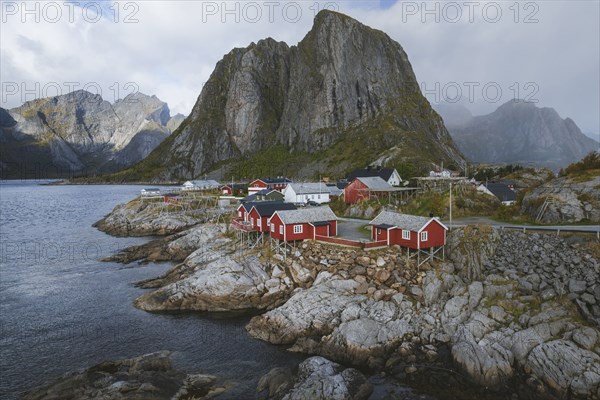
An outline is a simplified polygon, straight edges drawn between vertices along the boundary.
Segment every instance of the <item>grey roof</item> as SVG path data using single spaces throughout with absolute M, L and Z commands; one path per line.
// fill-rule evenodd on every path
M 488 183 L 486 187 L 492 193 L 501 201 L 516 201 L 516 196 L 515 192 L 508 187 L 505 183 Z
M 281 196 L 274 196 L 277 197 L 281 197 L 281 200 L 277 200 L 279 201 L 283 201 L 283 195 L 279 192 L 275 190 L 265 189 L 263 189 L 251 195 L 249 195 L 241 199 L 242 202 L 249 202 L 256 201 L 259 196 L 267 196 L 271 194 L 272 193 L 278 194 Z
M 265 201 L 263 202 L 255 202 L 252 208 L 256 208 L 258 214 L 262 217 L 269 217 L 273 215 L 276 211 L 281 210 L 295 210 L 296 206 L 291 203 L 286 203 L 279 201 Z
M 246 202 L 242 203 L 243 208 L 247 211 L 249 212 L 255 205 L 260 204 L 283 204 L 283 200 L 275 200 L 273 201 L 256 201 Z
M 338 181 L 336 184 L 337 188 L 343 190 L 349 183 L 349 181 Z
M 394 187 L 389 184 L 389 183 L 381 178 L 382 177 L 376 176 L 378 177 L 358 177 L 356 178 L 364 184 L 370 189 L 380 190 L 385 189 L 390 189 Z
M 317 182 L 316 183 L 310 182 L 305 183 L 291 183 L 287 186 L 291 186 L 296 194 L 310 194 L 325 193 L 329 193 L 330 190 L 325 183 L 321 183 Z
M 329 191 L 331 196 L 340 196 L 343 194 L 344 190 L 339 188 L 336 186 L 328 186 Z
M 394 172 L 396 170 L 389 168 L 367 168 L 365 169 L 358 169 L 351 172 L 347 178 L 348 181 L 351 181 L 358 177 L 375 177 L 377 176 L 382 178 L 383 180 L 388 181 Z
M 284 196 L 280 191 L 267 189 L 264 189 L 256 193 L 257 195 L 262 196 L 268 196 L 273 194 L 277 196 L 275 197 L 280 197 L 283 199 Z
M 246 203 L 255 201 L 257 196 L 255 195 L 257 194 L 253 194 L 245 197 L 240 200 L 242 203 Z
M 199 187 L 219 187 L 220 183 L 215 180 L 192 180 L 190 181 L 186 181 L 186 183 L 189 182 L 193 185 Z
M 268 184 L 275 184 L 288 183 L 292 182 L 291 180 L 285 177 L 280 177 L 272 178 L 271 177 L 264 179 L 259 179 Z
M 390 225 L 404 230 L 408 230 L 417 232 L 423 228 L 432 218 L 397 213 L 388 211 L 383 211 L 369 223 L 372 225 Z
M 294 210 L 289 210 L 277 211 L 277 213 L 284 224 L 290 224 L 318 222 L 326 221 L 337 220 L 336 216 L 328 206 L 320 206 L 318 207 L 313 207 Z

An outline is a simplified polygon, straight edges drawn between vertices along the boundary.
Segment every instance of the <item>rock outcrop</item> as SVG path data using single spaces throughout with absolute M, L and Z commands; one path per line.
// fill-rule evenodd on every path
M 200 223 L 204 222 L 214 214 L 200 210 L 195 214 L 177 212 L 171 213 L 161 213 L 160 208 L 154 207 L 152 203 L 148 202 L 144 202 L 137 198 L 125 204 L 118 205 L 106 216 L 102 219 L 96 222 L 93 226 L 104 232 L 114 236 L 163 236 L 175 233 L 191 227 Z
M 370 368 L 404 380 L 431 376 L 431 369 L 450 372 L 447 379 L 459 386 L 468 385 L 523 397 L 600 399 L 600 264 L 589 249 L 585 238 L 564 238 L 548 235 L 495 230 L 489 227 L 473 226 L 454 230 L 449 240 L 447 262 L 417 266 L 415 261 L 395 247 L 368 252 L 305 241 L 285 257 L 271 253 L 270 246 L 240 247 L 223 226 L 204 224 L 172 236 L 172 242 L 161 247 L 163 252 L 196 249 L 164 276 L 141 283 L 142 287 L 157 289 L 138 298 L 134 304 L 145 310 L 267 311 L 250 319 L 246 330 L 254 337 L 276 344 L 288 345 L 290 351 L 322 356 L 343 364 Z M 300 380 L 286 379 L 283 371 L 272 371 L 259 388 L 268 390 L 272 398 L 312 393 L 313 383 L 303 386 Z M 330 373 L 313 375 L 324 382 L 343 373 L 337 367 L 318 361 Z
M 276 368 L 261 378 L 256 390 L 265 394 L 264 398 L 276 400 L 366 400 L 372 392 L 372 386 L 361 372 L 352 368 L 345 368 L 338 364 L 319 356 L 308 358 L 299 365 L 296 374 L 286 369 Z
M 102 261 L 112 261 L 127 264 L 136 261 L 140 263 L 167 261 L 183 261 L 192 253 L 225 232 L 226 228 L 224 224 L 199 224 L 199 225 L 165 237 L 153 240 L 145 244 L 128 247 L 113 255 L 102 259 Z M 171 230 L 170 226 L 167 230 Z
M 316 16 L 311 30 L 296 47 L 268 38 L 244 48 L 236 48 L 218 62 L 191 113 L 178 132 L 163 143 L 144 161 L 122 175 L 129 179 L 158 180 L 188 179 L 210 171 L 216 164 L 254 156 L 270 149 L 276 144 L 283 147 L 286 153 L 312 153 L 310 163 L 341 172 L 350 167 L 377 159 L 379 154 L 392 147 L 399 151 L 392 163 L 405 157 L 429 167 L 432 160 L 460 163 L 462 157 L 454 145 L 441 120 L 421 93 L 407 56 L 401 46 L 382 32 L 370 28 L 347 16 L 324 9 Z M 288 156 L 281 165 L 271 165 L 272 169 L 284 169 Z M 349 148 L 360 149 L 360 157 L 354 152 Z M 299 176 L 303 171 L 289 171 Z
M 157 289 L 138 297 L 134 303 L 137 307 L 147 311 L 181 311 L 188 310 L 220 312 L 225 311 L 241 311 L 245 312 L 273 308 L 285 301 L 298 283 L 290 272 L 275 266 L 268 260 L 259 258 L 259 254 L 237 246 L 233 240 L 224 235 L 225 227 L 205 224 L 193 229 L 193 233 L 172 241 L 166 251 L 170 251 L 181 246 L 183 240 L 186 247 L 190 237 L 196 248 L 182 263 L 177 265 L 161 277 L 140 282 L 138 286 Z
M 181 115 L 171 118 L 168 106 L 157 98 L 139 93 L 133 93 L 111 104 L 100 96 L 81 90 L 63 95 L 30 101 L 10 110 L 2 110 L 2 121 L 0 125 L 0 140 L 3 144 L 0 159 L 3 164 L 3 178 L 22 178 L 18 174 L 35 172 L 42 176 L 57 177 L 81 174 L 92 174 L 125 168 L 143 159 L 182 123 Z
M 543 223 L 574 223 L 583 221 L 600 222 L 600 176 L 595 176 L 583 179 L 568 177 L 561 177 L 547 182 L 535 188 L 524 196 L 522 203 L 521 212 L 527 215 L 533 219 L 537 218 L 546 201 L 549 201 L 539 221 Z
M 470 161 L 482 163 L 516 163 L 546 167 L 557 170 L 579 160 L 589 153 L 598 149 L 599 143 L 583 134 L 574 121 L 568 118 L 562 119 L 553 108 L 539 108 L 533 103 L 521 100 L 511 100 L 490 114 L 468 118 L 461 107 L 437 107 L 446 121 L 450 121 L 448 128 L 457 145 Z
M 73 399 L 135 399 L 158 400 L 168 399 L 179 400 L 195 398 L 209 399 L 225 392 L 226 388 L 217 384 L 217 378 L 211 375 L 193 374 L 187 374 L 183 371 L 174 369 L 171 362 L 171 352 L 162 351 L 129 359 L 114 361 L 107 361 L 85 370 L 68 374 L 49 385 L 33 389 L 24 395 L 24 399 L 28 400 Z
M 463 234 L 451 252 L 453 263 L 418 273 L 400 257 L 390 266 L 390 257 L 359 256 L 351 262 L 358 264 L 354 268 L 335 263 L 330 264 L 331 250 L 322 249 L 322 257 L 317 256 L 314 246 L 308 253 L 313 266 L 329 265 L 328 271 L 320 273 L 309 288 L 296 290 L 285 304 L 251 320 L 246 329 L 253 336 L 272 343 L 293 345 L 289 350 L 321 355 L 335 361 L 394 372 L 399 365 L 403 374 L 426 373 L 428 365 L 444 362 L 443 349 L 448 346 L 453 364 L 476 384 L 500 390 L 527 390 L 536 395 L 551 398 L 571 395 L 575 398 L 600 398 L 600 380 L 600 319 L 600 263 L 576 244 L 570 245 L 560 238 L 544 235 L 489 231 L 486 242 L 489 247 L 484 257 L 472 259 L 470 249 L 459 244 L 470 233 Z M 453 266 L 474 261 L 481 270 L 480 276 L 465 277 Z M 388 266 L 412 276 L 412 280 L 402 281 L 401 277 L 382 273 Z M 369 282 L 374 287 L 363 292 L 360 282 Z M 569 357 L 569 364 L 560 363 L 561 357 Z M 471 231 L 483 234 L 477 227 Z M 394 288 L 385 296 L 387 288 Z M 375 280 L 376 275 L 386 280 Z

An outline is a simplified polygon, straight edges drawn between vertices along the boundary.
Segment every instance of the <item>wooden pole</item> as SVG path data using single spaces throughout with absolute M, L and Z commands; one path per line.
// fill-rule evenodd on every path
M 450 216 L 449 214 L 450 220 L 450 229 L 452 229 L 452 182 L 450 182 Z

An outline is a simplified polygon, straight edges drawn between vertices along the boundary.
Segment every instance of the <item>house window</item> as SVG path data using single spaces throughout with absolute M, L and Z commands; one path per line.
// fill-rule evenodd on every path
M 301 234 L 303 231 L 303 226 L 301 225 L 294 225 L 293 232 L 296 234 Z
M 257 224 L 259 228 L 262 228 L 262 219 L 260 218 L 257 219 Z
M 410 240 L 410 231 L 408 230 L 402 230 L 402 239 L 405 240 Z
M 318 196 L 317 194 L 317 198 L 320 199 L 321 197 L 320 193 Z
M 238 217 L 241 218 L 242 218 L 242 211 L 240 211 L 242 210 L 238 211 Z
M 281 225 L 279 231 L 280 235 L 283 235 L 284 233 L 284 227 L 285 226 Z
M 422 232 L 421 233 L 421 241 L 424 242 L 428 240 L 428 232 L 426 231 Z
M 381 230 L 379 227 L 377 230 L 377 235 L 380 235 L 381 234 Z
M 273 224 L 271 224 L 271 227 L 270 229 L 273 233 L 275 230 L 275 225 Z

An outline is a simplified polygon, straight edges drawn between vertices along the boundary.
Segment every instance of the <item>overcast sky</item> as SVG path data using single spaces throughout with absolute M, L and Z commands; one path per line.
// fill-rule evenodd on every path
M 384 31 L 405 48 L 423 90 L 432 103 L 459 94 L 475 114 L 489 113 L 509 99 L 517 97 L 539 102 L 539 106 L 555 108 L 563 118 L 570 117 L 587 133 L 600 133 L 600 9 L 598 1 L 471 1 L 349 1 L 345 2 L 283 1 L 204 2 L 200 1 L 82 1 L 69 3 L 48 1 L 17 2 L 0 0 L 2 19 L 0 26 L 0 79 L 2 83 L 1 107 L 12 108 L 34 98 L 66 93 L 73 89 L 85 88 L 112 102 L 136 90 L 157 96 L 168 103 L 173 113 L 189 113 L 216 63 L 234 47 L 243 47 L 268 36 L 292 45 L 300 41 L 310 28 L 316 11 L 325 7 L 343 12 L 370 26 Z

